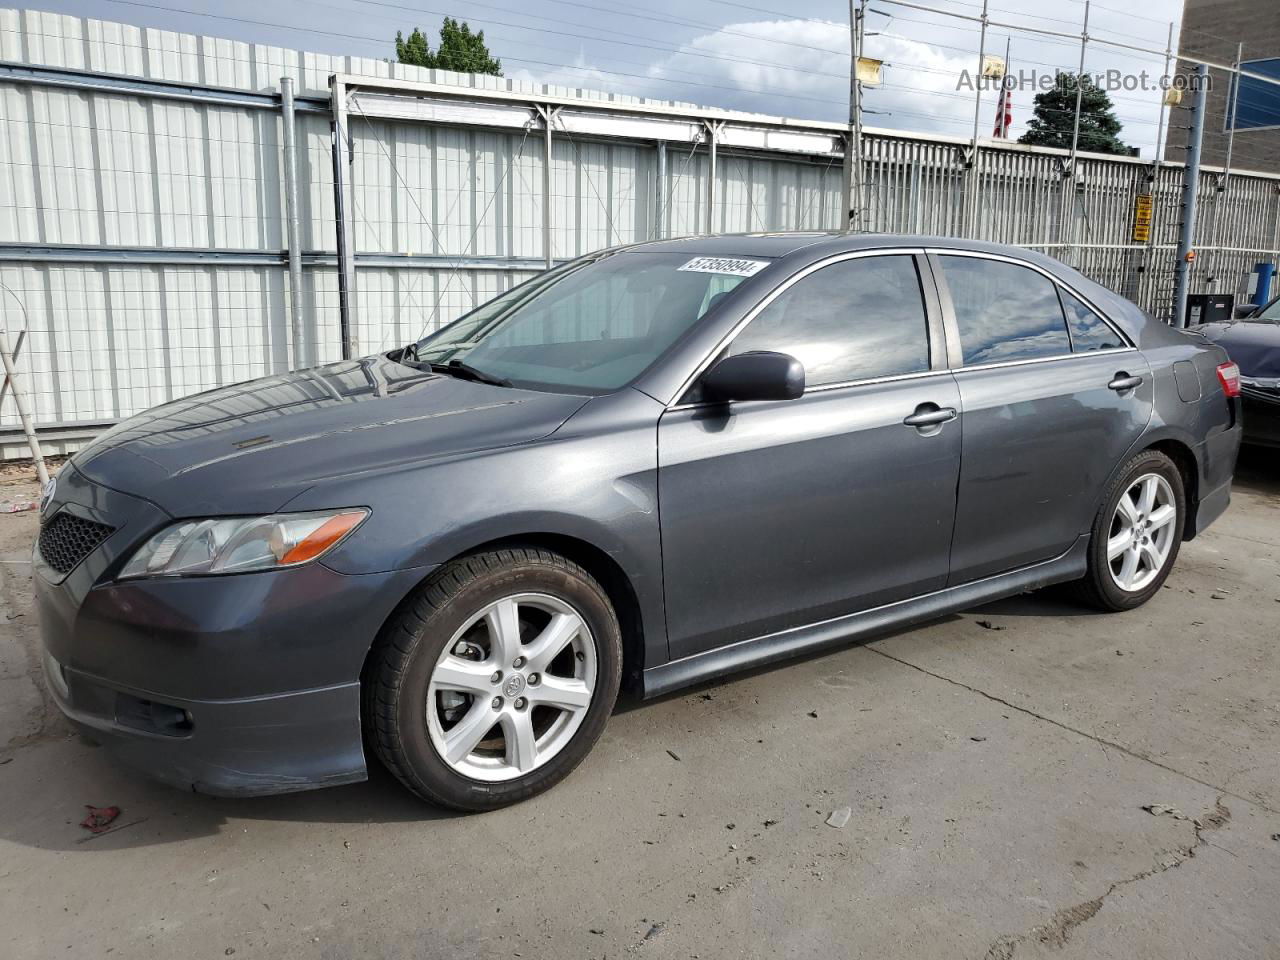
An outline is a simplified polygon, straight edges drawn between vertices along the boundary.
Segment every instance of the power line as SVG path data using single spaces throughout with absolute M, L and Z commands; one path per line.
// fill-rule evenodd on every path
M 561 63 L 504 55 L 501 59 L 519 63 L 526 63 L 559 69 L 580 71 L 624 77 L 650 83 L 664 83 L 703 87 L 742 93 L 752 93 L 785 99 L 809 101 L 831 105 L 831 99 L 823 97 L 811 97 L 795 94 L 694 81 L 684 81 L 604 69 L 596 67 L 574 66 Z M 348 32 L 340 32 L 220 14 L 149 3 L 142 0 L 108 0 L 108 2 L 185 14 L 252 25 L 292 30 L 320 35 L 385 44 L 383 39 Z M 581 39 L 599 39 L 570 34 Z M 840 79 L 843 75 L 830 75 Z M 808 74 L 814 71 L 799 70 Z
M 489 18 L 488 22 L 498 25 L 586 40 L 654 50 L 666 53 L 675 53 L 734 64 L 744 63 L 809 74 L 824 75 L 847 80 L 847 73 L 834 74 L 783 63 L 707 53 L 694 50 L 687 45 L 680 47 L 665 45 L 642 43 L 632 39 L 613 39 L 602 37 L 595 37 L 573 32 L 513 23 Z M 356 0 L 358 2 L 441 16 L 454 16 L 447 11 L 394 3 L 389 0 Z M 491 8 L 509 13 L 518 13 L 507 8 L 498 7 L 473 0 L 467 0 L 469 6 Z M 529 14 L 517 14 L 533 19 L 548 20 L 557 23 L 561 21 Z M 616 33 L 598 28 L 588 27 L 599 32 Z M 126 2 L 126 0 L 111 0 L 111 2 Z

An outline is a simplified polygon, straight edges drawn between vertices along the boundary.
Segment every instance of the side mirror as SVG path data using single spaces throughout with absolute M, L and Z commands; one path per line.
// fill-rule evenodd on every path
M 705 399 L 712 401 L 787 400 L 797 399 L 803 395 L 805 388 L 805 375 L 803 365 L 791 356 L 776 352 L 758 351 L 725 357 L 713 365 L 700 379 Z
M 1255 304 L 1244 304 L 1235 306 L 1233 315 L 1235 319 L 1241 319 L 1249 317 L 1258 310 L 1259 305 Z

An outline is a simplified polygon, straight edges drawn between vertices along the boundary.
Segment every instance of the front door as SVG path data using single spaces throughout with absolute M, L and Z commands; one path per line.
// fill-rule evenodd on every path
M 959 392 L 939 353 L 930 361 L 929 317 L 915 258 L 907 254 L 850 257 L 806 272 L 770 299 L 725 349 L 730 353 L 768 349 L 793 355 L 806 366 L 806 394 L 798 400 L 710 404 L 686 401 L 665 412 L 659 424 L 659 501 L 670 651 L 675 660 L 725 644 L 839 616 L 940 588 L 946 581 L 960 454 Z

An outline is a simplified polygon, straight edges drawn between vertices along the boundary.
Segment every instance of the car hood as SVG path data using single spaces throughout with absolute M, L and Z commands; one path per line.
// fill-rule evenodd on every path
M 551 434 L 587 401 L 587 397 L 502 388 L 411 368 L 379 356 L 287 373 L 220 388 L 171 402 L 126 420 L 78 452 L 71 461 L 79 471 L 100 484 L 151 500 L 173 516 L 271 513 L 308 488 L 334 478 L 528 442 Z
M 1207 337 L 1226 349 L 1231 360 L 1239 366 L 1242 375 L 1252 378 L 1280 378 L 1280 324 L 1264 321 L 1236 321 L 1232 322 L 1205 324 L 1195 328 Z

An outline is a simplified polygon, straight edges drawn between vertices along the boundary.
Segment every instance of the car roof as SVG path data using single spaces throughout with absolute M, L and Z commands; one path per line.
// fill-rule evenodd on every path
M 909 234 L 849 233 L 833 232 L 786 232 L 701 235 L 646 242 L 628 246 L 633 250 L 683 252 L 699 255 L 784 257 L 802 250 L 815 255 L 826 255 L 849 251 L 907 247 L 925 247 L 990 253 L 1024 260 L 1061 273 L 1065 264 L 1027 248 L 960 238 Z

